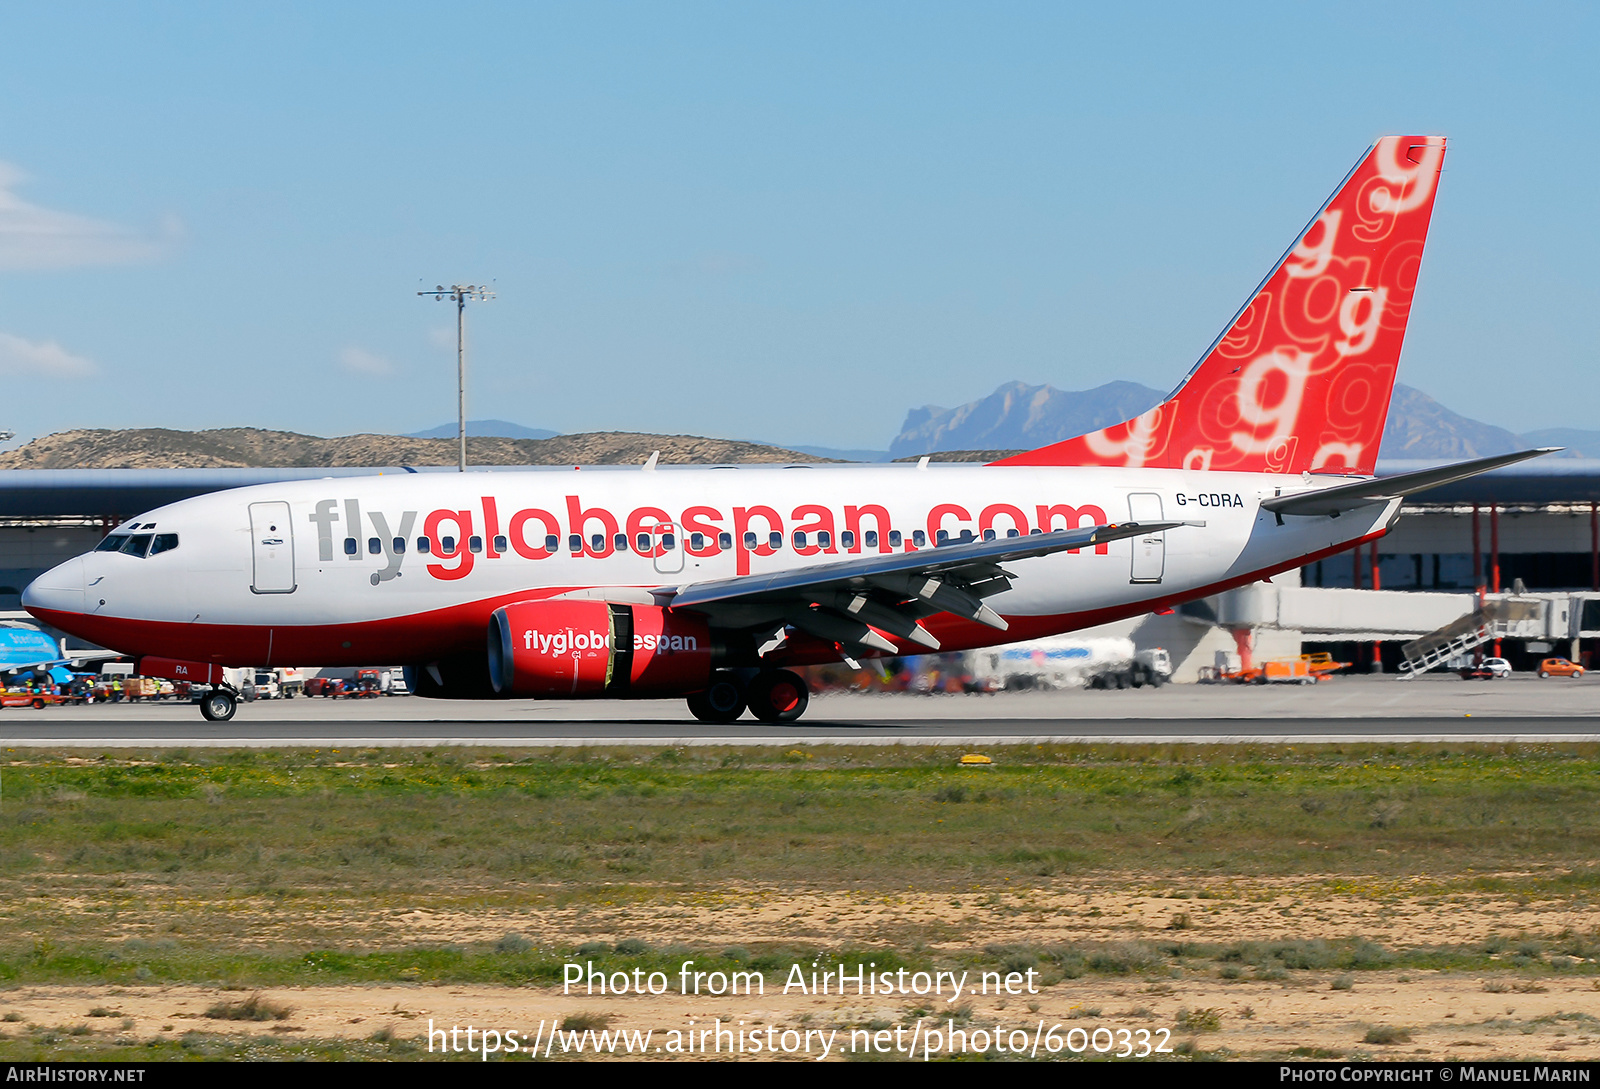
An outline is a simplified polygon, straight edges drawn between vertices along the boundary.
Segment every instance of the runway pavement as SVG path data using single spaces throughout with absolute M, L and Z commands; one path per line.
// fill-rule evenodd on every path
M 301 699 L 243 703 L 231 723 L 206 724 L 193 704 L 164 702 L 0 711 L 0 740 L 6 747 L 87 748 L 201 747 L 711 745 L 882 744 L 953 745 L 1083 742 L 1173 743 L 1178 742 L 1324 743 L 1366 741 L 1600 741 L 1600 680 L 1541 679 L 1522 675 L 1499 681 L 1469 682 L 1443 675 L 1404 681 L 1388 676 L 1352 676 L 1305 687 L 1167 686 L 1159 690 L 1042 692 L 960 696 L 823 694 L 814 697 L 806 717 L 792 726 L 774 727 L 748 719 L 724 727 L 695 722 L 682 701 L 435 701 L 409 697 L 360 700 Z

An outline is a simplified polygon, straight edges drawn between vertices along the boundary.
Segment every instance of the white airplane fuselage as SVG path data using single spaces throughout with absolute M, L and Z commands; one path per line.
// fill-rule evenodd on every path
M 1262 499 L 1317 487 L 1303 476 L 1139 468 L 894 465 L 392 474 L 257 486 L 201 496 L 147 512 L 119 527 L 115 534 L 176 535 L 176 544 L 148 557 L 98 550 L 59 565 L 28 587 L 23 604 L 42 620 L 117 651 L 234 666 L 326 666 L 427 661 L 482 649 L 491 612 L 509 603 L 569 596 L 648 604 L 652 590 L 813 566 L 876 554 L 934 549 L 942 532 L 950 543 L 1109 523 L 1176 521 L 1192 523 L 1160 533 L 1004 564 L 1013 584 L 985 602 L 1009 624 L 1005 631 L 943 612 L 925 621 L 945 651 L 1060 633 L 1165 607 L 1256 580 L 1384 534 L 1398 512 L 1399 500 L 1371 504 L 1337 517 L 1277 517 L 1259 507 Z M 772 656 L 778 666 L 837 659 L 835 647 L 801 640 Z M 928 647 L 890 636 L 902 653 L 925 653 Z

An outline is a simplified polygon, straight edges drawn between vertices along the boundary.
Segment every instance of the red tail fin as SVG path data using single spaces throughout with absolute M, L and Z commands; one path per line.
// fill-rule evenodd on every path
M 1168 401 L 1126 423 L 996 462 L 1003 465 L 1113 465 L 1289 473 L 1324 471 L 1373 474 L 1446 146 L 1443 138 L 1392 136 L 1381 139 L 1360 162 L 1226 330 Z

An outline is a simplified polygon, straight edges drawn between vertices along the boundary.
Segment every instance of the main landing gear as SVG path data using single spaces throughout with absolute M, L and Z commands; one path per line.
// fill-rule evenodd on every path
M 689 710 L 701 721 L 715 723 L 731 723 L 737 720 L 747 708 L 761 721 L 776 724 L 797 721 L 803 714 L 809 702 L 808 688 L 803 678 L 789 670 L 764 670 L 743 684 L 737 674 L 725 670 L 714 674 L 707 689 L 688 697 Z
M 203 718 L 212 722 L 226 722 L 234 716 L 237 708 L 237 693 L 229 687 L 215 687 L 203 695 L 199 701 L 200 709 Z

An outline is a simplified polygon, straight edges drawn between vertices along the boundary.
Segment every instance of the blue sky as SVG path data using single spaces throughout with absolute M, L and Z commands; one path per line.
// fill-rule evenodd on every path
M 0 26 L 0 368 L 11 392 L 1 424 L 27 436 L 76 427 L 274 427 L 322 434 L 416 430 L 454 418 L 453 313 L 414 294 L 437 283 L 493 281 L 500 297 L 470 310 L 470 414 L 562 430 L 637 430 L 884 448 L 911 405 L 963 403 L 1015 378 L 1074 390 L 1120 377 L 1168 389 L 1190 366 L 1347 169 L 1378 134 L 1440 132 L 1452 140 L 1400 376 L 1457 410 L 1510 428 L 1600 427 L 1597 131 L 1600 9 L 1581 5 L 1201 5 L 921 4 L 13 4 Z

